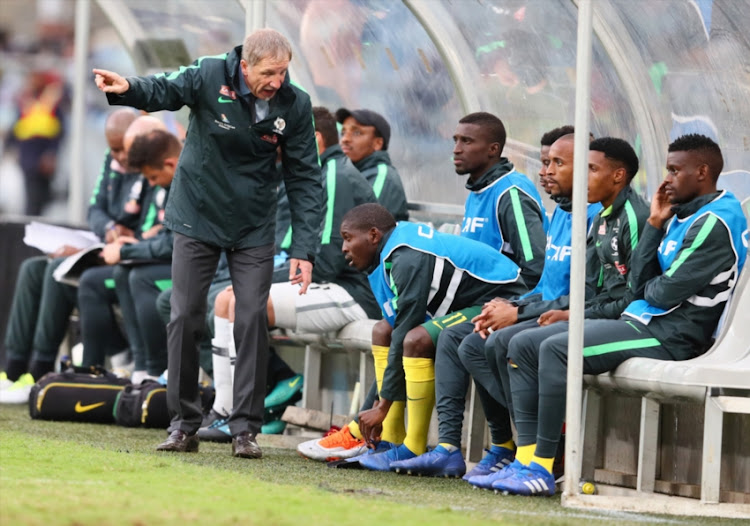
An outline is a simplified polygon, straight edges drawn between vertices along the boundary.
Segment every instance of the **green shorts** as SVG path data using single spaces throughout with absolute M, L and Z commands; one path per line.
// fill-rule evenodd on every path
M 439 335 L 445 328 L 471 321 L 471 319 L 481 313 L 482 306 L 478 305 L 459 310 L 438 318 L 433 319 L 422 324 L 429 334 L 434 345 L 436 345 Z

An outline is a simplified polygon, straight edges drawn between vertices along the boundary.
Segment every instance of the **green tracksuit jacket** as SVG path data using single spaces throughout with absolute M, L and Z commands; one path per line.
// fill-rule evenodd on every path
M 650 213 L 650 205 L 628 185 L 619 194 L 611 206 L 601 212 L 594 218 L 587 250 L 587 296 L 594 296 L 586 303 L 585 318 L 596 318 L 617 319 L 625 308 L 633 299 L 634 295 L 627 282 L 632 257 L 638 244 L 641 233 Z
M 388 209 L 397 221 L 404 221 L 408 220 L 407 202 L 401 179 L 396 169 L 392 164 L 387 151 L 377 151 L 354 164 L 371 185 L 378 200 L 378 203 Z
M 121 249 L 120 254 L 122 260 L 163 260 L 167 262 L 171 261 L 173 244 L 173 235 L 170 229 L 164 225 L 155 236 L 142 240 L 137 243 L 123 245 Z M 152 187 L 149 195 L 150 199 L 145 205 L 146 212 L 143 216 L 141 230 L 145 231 L 155 224 L 159 224 L 164 215 L 164 211 L 169 199 L 170 188 Z
M 132 197 L 140 207 L 145 193 L 145 185 L 139 172 L 122 172 L 113 168 L 113 159 L 109 149 L 107 149 L 100 174 L 95 184 L 89 203 L 87 221 L 90 229 L 101 239 L 105 238 L 108 225 L 112 222 L 122 225 L 135 231 L 139 223 L 140 208 L 136 209 L 131 212 L 126 211 L 126 205 Z
M 726 283 L 716 277 L 724 274 L 736 264 L 736 256 L 728 228 L 722 221 L 717 221 L 707 232 L 702 228 L 712 216 L 708 214 L 695 221 L 687 232 L 675 260 L 684 260 L 674 272 L 663 273 L 658 261 L 658 250 L 666 231 L 646 224 L 637 250 L 631 262 L 631 286 L 635 291 L 635 299 L 645 298 L 650 304 L 666 309 L 675 309 L 667 315 L 654 317 L 648 325 L 648 330 L 664 347 L 668 348 L 675 359 L 687 359 L 702 353 L 711 345 L 713 333 L 724 309 L 724 301 L 709 307 L 692 304 L 688 299 L 695 295 L 713 297 L 726 290 Z M 683 219 L 689 217 L 717 197 L 720 193 L 712 193 L 673 207 L 677 219 Z M 633 320 L 627 316 L 623 316 L 623 320 Z
M 277 146 L 281 146 L 285 188 L 289 197 L 294 237 L 289 253 L 292 258 L 313 260 L 323 199 L 310 99 L 302 89 L 290 83 L 288 77 L 271 101 L 267 117 L 255 123 L 255 99 L 246 100 L 240 93 L 240 83 L 245 82 L 239 72 L 242 45 L 228 53 L 198 59 L 191 65 L 173 72 L 144 77 L 129 77 L 130 90 L 121 95 L 107 94 L 109 104 L 126 105 L 149 111 L 176 110 L 186 105 L 191 109 L 189 129 L 173 183 L 164 223 L 173 231 L 212 245 L 228 249 L 238 249 L 261 246 L 274 242 L 275 206 L 280 177 L 275 167 Z

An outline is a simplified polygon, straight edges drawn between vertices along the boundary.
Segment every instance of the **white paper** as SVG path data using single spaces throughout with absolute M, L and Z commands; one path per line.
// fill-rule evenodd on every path
M 30 224 L 26 225 L 25 230 L 24 243 L 29 246 L 35 247 L 45 253 L 51 253 L 64 245 L 68 245 L 80 249 L 84 249 L 101 242 L 93 232 L 62 227 L 32 221 Z

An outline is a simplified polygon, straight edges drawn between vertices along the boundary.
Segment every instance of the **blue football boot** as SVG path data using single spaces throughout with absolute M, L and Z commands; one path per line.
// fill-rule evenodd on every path
M 508 476 L 518 469 L 519 469 L 525 466 L 516 460 L 514 460 L 511 464 L 499 470 L 486 475 L 473 476 L 467 481 L 476 488 L 487 489 L 492 489 L 492 486 L 495 481 L 502 479 Z
M 361 460 L 366 457 L 379 454 L 399 447 L 398 445 L 387 441 L 380 441 L 374 449 L 368 449 L 363 453 L 352 457 L 328 462 L 327 466 L 332 468 L 345 469 L 363 469 L 360 463 Z
M 467 481 L 474 476 L 484 476 L 489 475 L 502 469 L 511 464 L 515 457 L 515 451 L 499 446 L 492 446 L 489 450 L 485 449 L 486 454 L 475 467 L 463 476 L 463 479 Z
M 466 465 L 462 456 L 461 451 L 457 449 L 451 452 L 442 446 L 438 445 L 437 447 L 423 454 L 410 459 L 395 461 L 390 464 L 390 469 L 400 473 L 405 473 L 411 475 L 454 478 L 461 477 L 466 471 Z
M 554 476 L 543 467 L 535 462 L 531 462 L 531 464 L 515 470 L 508 477 L 494 481 L 492 487 L 496 493 L 502 493 L 508 495 L 517 495 L 532 496 L 536 495 L 551 496 L 555 494 L 556 489 Z
M 359 461 L 360 465 L 367 469 L 375 471 L 390 471 L 391 463 L 395 461 L 404 460 L 416 457 L 417 455 L 410 451 L 404 444 L 391 448 L 384 452 L 363 456 Z

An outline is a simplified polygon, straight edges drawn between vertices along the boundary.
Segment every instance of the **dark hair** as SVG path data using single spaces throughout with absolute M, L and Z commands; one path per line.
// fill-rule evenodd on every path
M 715 183 L 723 169 L 724 162 L 720 147 L 710 138 L 706 136 L 698 134 L 688 134 L 680 137 L 670 144 L 667 152 L 691 151 L 696 153 L 700 158 L 701 162 L 706 164 L 709 167 L 710 173 Z
M 336 124 L 336 120 L 333 114 L 325 107 L 315 106 L 313 109 L 314 124 L 315 130 L 321 133 L 326 148 L 327 148 L 338 144 L 339 138 L 338 130 Z
M 140 170 L 145 166 L 156 168 L 161 168 L 165 160 L 170 157 L 179 156 L 182 147 L 180 141 L 171 133 L 164 130 L 157 129 L 136 136 L 128 153 L 128 162 L 129 166 L 135 169 Z
M 574 134 L 574 126 L 570 125 L 566 125 L 551 130 L 547 132 L 542 136 L 541 141 L 541 146 L 550 146 L 556 141 L 560 138 L 565 135 Z
M 358 231 L 368 231 L 372 226 L 383 232 L 387 232 L 396 227 L 396 221 L 392 214 L 384 207 L 376 203 L 366 203 L 357 206 L 349 210 L 344 216 L 342 220 L 342 224 L 346 222 L 352 228 Z
M 502 121 L 494 115 L 486 112 L 476 112 L 467 115 L 460 119 L 458 123 L 465 124 L 472 124 L 477 125 L 487 130 L 490 141 L 499 143 L 500 147 L 500 154 L 503 150 L 506 142 L 506 131 Z
M 602 152 L 606 158 L 617 163 L 621 164 L 626 171 L 628 184 L 638 172 L 639 166 L 639 160 L 634 150 L 629 143 L 622 139 L 610 137 L 603 137 L 592 141 L 589 145 L 589 150 Z

